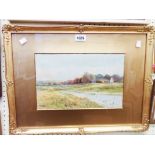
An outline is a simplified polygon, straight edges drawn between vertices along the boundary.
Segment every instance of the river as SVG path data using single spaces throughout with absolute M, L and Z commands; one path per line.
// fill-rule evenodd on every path
M 105 93 L 91 92 L 87 92 L 71 91 L 63 91 L 60 93 L 64 94 L 62 93 L 66 94 L 70 94 L 78 97 L 90 99 L 88 100 L 95 102 L 100 105 L 102 105 L 104 109 L 121 109 L 123 105 L 123 98 L 121 94 L 111 94 Z

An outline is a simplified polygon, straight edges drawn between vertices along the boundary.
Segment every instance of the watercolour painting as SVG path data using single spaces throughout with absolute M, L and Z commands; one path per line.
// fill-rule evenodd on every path
M 36 85 L 37 107 L 38 110 L 59 110 L 98 109 L 121 109 L 123 106 L 123 90 L 124 68 L 124 54 L 123 54 L 87 53 L 83 54 L 83 53 L 74 54 L 68 53 L 69 54 L 57 53 L 53 53 L 43 54 L 37 53 L 39 54 L 35 54 L 36 76 Z

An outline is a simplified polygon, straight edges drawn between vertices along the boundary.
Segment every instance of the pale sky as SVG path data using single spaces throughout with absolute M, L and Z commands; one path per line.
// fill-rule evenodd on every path
M 124 54 L 35 54 L 36 72 L 36 77 L 37 81 L 44 81 L 48 80 L 55 81 L 62 81 L 71 80 L 77 77 L 81 77 L 85 72 L 88 72 L 94 74 L 104 74 L 102 75 L 109 74 L 111 75 L 116 74 L 123 76 L 124 74 Z

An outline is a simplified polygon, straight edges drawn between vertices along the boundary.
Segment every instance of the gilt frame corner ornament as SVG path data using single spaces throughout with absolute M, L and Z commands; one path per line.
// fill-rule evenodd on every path
M 151 69 L 152 63 L 151 59 L 152 55 L 152 42 L 154 38 L 153 34 L 154 28 L 149 26 L 146 26 L 116 25 L 109 24 L 105 25 L 86 25 L 82 24 L 78 25 L 67 24 L 69 25 L 44 26 L 38 27 L 40 26 L 21 26 L 8 24 L 3 26 L 3 35 L 4 47 L 6 66 L 6 79 L 7 93 L 9 108 L 9 122 L 10 134 L 83 134 L 94 134 L 106 132 L 123 131 L 144 131 L 148 129 L 149 125 L 150 98 L 151 92 L 152 83 L 151 78 Z M 18 33 L 22 32 L 27 33 L 29 32 L 34 33 L 38 32 L 41 33 L 51 33 L 54 31 L 61 33 L 65 31 L 73 31 L 77 33 L 79 32 L 81 33 L 85 32 L 87 33 L 91 32 L 91 33 L 95 32 L 99 33 L 103 32 L 122 33 L 120 32 L 127 33 L 144 33 L 147 35 L 146 52 L 146 62 L 145 71 L 144 90 L 143 105 L 142 120 L 142 124 L 125 124 L 95 125 L 89 126 L 85 125 L 73 126 L 60 126 L 52 127 L 54 126 L 46 127 L 18 127 L 17 125 L 15 97 L 15 89 L 13 73 L 14 68 L 13 67 L 12 49 L 11 34 L 14 33 Z

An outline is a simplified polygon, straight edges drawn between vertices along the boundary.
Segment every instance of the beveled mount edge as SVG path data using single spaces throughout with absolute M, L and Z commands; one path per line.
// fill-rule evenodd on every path
M 145 26 L 146 25 L 141 26 L 137 25 L 138 26 L 124 25 L 126 26 L 120 25 L 121 26 L 113 25 L 92 25 L 87 24 L 71 25 L 61 25 L 37 26 L 33 26 L 29 25 L 27 26 L 23 26 L 8 24 L 4 24 L 2 30 L 4 32 L 10 31 L 8 32 L 18 32 L 31 31 L 29 32 L 43 31 L 47 32 L 48 31 L 74 31 L 82 33 L 83 32 L 87 32 L 100 31 L 98 32 L 107 31 L 112 31 L 112 32 L 116 31 L 121 32 L 125 31 L 130 32 L 152 32 L 154 30 L 153 26 L 149 25 Z
M 44 134 L 59 135 L 71 135 L 71 134 L 75 135 L 79 135 L 96 134 L 118 132 L 143 132 L 147 130 L 149 126 L 149 124 L 141 125 L 143 124 L 118 124 L 114 125 L 110 125 L 88 126 L 81 125 L 83 126 L 77 126 L 55 127 L 20 127 L 15 129 L 11 134 L 20 135 L 40 135 Z

